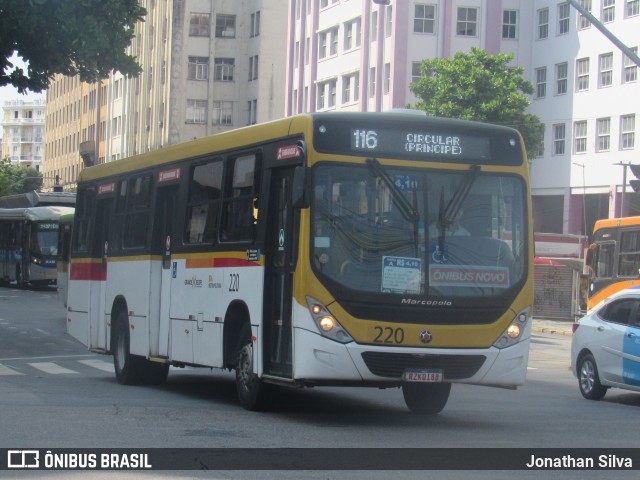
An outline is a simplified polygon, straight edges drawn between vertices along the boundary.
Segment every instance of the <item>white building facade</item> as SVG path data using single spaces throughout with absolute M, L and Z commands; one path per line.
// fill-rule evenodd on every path
M 408 84 L 419 79 L 419 64 L 425 58 L 448 57 L 476 46 L 491 54 L 514 53 L 513 65 L 522 67 L 536 89 L 529 108 L 545 125 L 545 137 L 539 156 L 531 160 L 535 232 L 574 234 L 589 233 L 596 219 L 621 214 L 640 214 L 640 203 L 630 191 L 622 198 L 623 168 L 618 164 L 637 163 L 636 118 L 640 100 L 636 66 L 594 26 L 588 24 L 566 0 L 392 0 L 387 5 L 377 0 L 291 0 L 289 4 L 289 26 L 285 110 L 287 115 L 305 112 L 337 110 L 382 111 L 416 103 Z M 640 20 L 638 0 L 582 0 L 583 4 L 629 47 L 637 47 Z
M 3 130 L 2 159 L 8 158 L 12 165 L 32 167 L 41 172 L 44 158 L 44 141 L 46 100 L 37 99 L 32 101 L 16 100 L 5 101 L 3 105 L 2 126 Z

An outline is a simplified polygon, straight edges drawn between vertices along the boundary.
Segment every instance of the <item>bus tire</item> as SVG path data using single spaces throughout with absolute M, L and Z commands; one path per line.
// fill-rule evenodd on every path
M 607 387 L 602 386 L 599 380 L 599 376 L 597 366 L 594 357 L 589 353 L 582 356 L 579 361 L 577 371 L 579 388 L 582 395 L 586 399 L 599 401 L 604 397 L 607 391 Z
M 117 381 L 121 384 L 126 385 L 135 385 L 140 383 L 143 379 L 143 365 L 144 359 L 130 353 L 130 342 L 129 323 L 127 313 L 121 310 L 117 315 L 114 325 L 113 336 L 113 345 L 114 367 Z
M 448 400 L 451 388 L 451 383 L 412 383 L 403 383 L 402 389 L 405 402 L 410 411 L 417 414 L 437 414 L 443 410 Z
M 269 393 L 268 391 L 270 386 L 263 383 L 253 371 L 253 345 L 251 339 L 251 328 L 249 323 L 245 322 L 240 329 L 238 339 L 235 369 L 236 379 L 236 389 L 239 402 L 243 408 L 252 411 L 260 410 L 264 408 L 268 402 Z

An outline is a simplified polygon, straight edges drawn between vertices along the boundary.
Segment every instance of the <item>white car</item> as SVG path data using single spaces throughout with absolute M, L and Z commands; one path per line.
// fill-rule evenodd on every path
M 571 367 L 573 374 L 577 377 L 581 394 L 586 398 L 592 400 L 601 400 L 610 386 L 640 392 L 640 286 L 618 292 L 609 297 L 595 307 L 574 326 L 571 351 Z

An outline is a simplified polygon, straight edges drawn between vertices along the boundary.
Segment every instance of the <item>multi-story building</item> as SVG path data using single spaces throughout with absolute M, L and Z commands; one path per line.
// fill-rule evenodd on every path
M 408 84 L 419 79 L 421 59 L 450 56 L 475 46 L 491 54 L 514 53 L 513 65 L 522 67 L 536 89 L 530 109 L 545 125 L 544 142 L 537 158 L 531 159 L 535 225 L 536 231 L 555 233 L 589 233 L 596 219 L 614 215 L 640 213 L 640 201 L 632 191 L 622 196 L 623 164 L 633 163 L 637 149 L 635 140 L 636 114 L 640 106 L 640 87 L 637 81 L 637 66 L 568 2 L 560 0 L 290 0 L 286 110 L 287 115 L 303 112 L 334 110 L 381 111 L 416 103 Z M 581 0 L 625 45 L 636 49 L 640 21 L 639 0 Z
M 5 101 L 3 107 L 2 126 L 3 130 L 2 159 L 8 158 L 13 165 L 32 167 L 39 171 L 42 169 L 44 153 L 45 109 L 46 101 L 41 99 L 36 99 L 31 101 L 19 100 L 11 100 Z
M 75 102 L 78 124 L 73 124 L 78 136 L 74 158 L 68 160 L 61 149 L 49 154 L 45 168 L 47 174 L 60 176 L 73 182 L 82 163 L 81 156 L 88 162 L 102 163 L 227 130 L 282 117 L 284 113 L 284 95 L 283 82 L 285 67 L 286 29 L 283 23 L 287 10 L 287 0 L 175 0 L 169 1 L 141 0 L 140 4 L 148 10 L 144 21 L 137 24 L 135 37 L 129 52 L 136 57 L 144 72 L 137 78 L 126 78 L 116 72 L 100 85 L 76 85 L 73 98 L 58 99 L 58 95 L 67 95 L 64 89 L 55 88 L 60 78 L 54 79 L 49 90 L 49 102 L 54 106 L 46 113 L 49 119 L 61 121 L 66 101 Z M 51 124 L 51 130 L 61 127 Z

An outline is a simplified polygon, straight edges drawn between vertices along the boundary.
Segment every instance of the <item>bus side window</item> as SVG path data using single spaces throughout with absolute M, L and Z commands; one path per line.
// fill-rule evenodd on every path
M 75 228 L 73 230 L 73 251 L 87 253 L 88 249 L 89 226 L 94 214 L 96 193 L 94 187 L 81 190 L 78 194 L 76 212 Z
M 223 173 L 223 163 L 219 159 L 205 164 L 196 165 L 192 170 L 189 187 L 189 194 L 187 206 L 184 240 L 186 244 L 196 244 L 203 243 L 214 244 L 217 236 Z
M 221 237 L 222 241 L 252 241 L 255 237 L 257 220 L 258 188 L 259 182 L 257 176 L 258 169 L 256 155 L 246 155 L 232 160 L 230 164 L 233 173 L 229 187 L 225 192 L 225 196 L 223 212 L 223 224 Z

